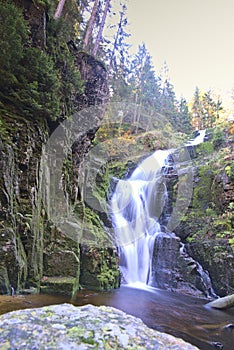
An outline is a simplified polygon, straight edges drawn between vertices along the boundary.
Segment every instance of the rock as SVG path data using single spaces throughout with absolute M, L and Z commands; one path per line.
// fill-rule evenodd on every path
M 207 304 L 209 306 L 213 308 L 221 309 L 225 309 L 230 308 L 234 306 L 234 294 L 233 294 L 215 300 Z
M 169 349 L 178 350 L 194 350 L 198 348 L 180 339 L 167 334 L 156 331 L 149 328 L 139 319 L 111 307 L 103 306 L 99 307 L 88 305 L 81 307 L 75 307 L 69 304 L 58 305 L 34 309 L 16 311 L 0 316 L 0 339 L 1 349 L 51 349 L 85 349 L 144 349 L 165 350 Z
M 186 244 L 186 248 L 188 253 L 192 258 L 196 260 L 202 265 L 205 270 L 209 271 L 212 282 L 213 287 L 216 294 L 222 297 L 233 294 L 234 292 L 234 259 L 230 256 L 232 256 L 232 249 L 228 243 L 228 240 L 221 239 L 219 240 L 208 240 L 206 239 Z

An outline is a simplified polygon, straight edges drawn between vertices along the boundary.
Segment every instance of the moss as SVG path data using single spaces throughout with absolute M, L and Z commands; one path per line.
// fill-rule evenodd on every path
M 199 180 L 196 185 L 194 189 L 193 196 L 193 208 L 195 208 L 200 211 L 198 212 L 204 213 L 204 209 L 205 211 L 212 203 L 212 195 L 211 188 L 214 178 L 215 174 L 214 170 L 210 167 L 210 165 L 199 166 Z
M 81 272 L 81 283 L 84 287 L 93 289 L 102 290 L 109 290 L 114 288 L 118 288 L 120 284 L 120 273 L 118 267 L 118 258 L 114 250 L 110 248 L 98 248 L 82 247 Z
M 98 214 L 94 211 L 88 207 L 84 207 L 84 230 L 83 234 L 82 243 L 88 244 L 92 247 L 99 246 L 97 247 L 108 246 L 112 246 L 112 241 L 111 243 L 107 233 L 104 228 L 103 224 Z

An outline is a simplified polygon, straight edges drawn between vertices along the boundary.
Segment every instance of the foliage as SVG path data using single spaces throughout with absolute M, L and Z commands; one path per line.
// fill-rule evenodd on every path
M 54 62 L 55 68 L 58 70 L 60 78 L 60 85 L 59 90 L 60 102 L 63 116 L 70 115 L 75 112 L 77 103 L 76 102 L 76 96 L 83 91 L 83 81 L 81 80 L 80 73 L 76 67 L 74 62 L 75 58 L 70 52 L 68 48 L 66 43 L 66 39 L 68 35 L 66 22 L 62 19 L 56 20 L 56 21 L 52 19 L 48 24 L 47 32 L 48 30 L 48 44 L 47 51 L 51 56 Z
M 20 67 L 20 61 L 24 55 L 24 46 L 26 45 L 28 37 L 27 32 L 27 27 L 21 12 L 17 7 L 12 4 L 0 1 L 0 72 L 1 76 L 0 85 L 0 91 L 7 95 L 10 89 L 17 83 L 17 79 L 18 71 Z
M 213 135 L 213 140 L 214 148 L 216 149 L 220 148 L 220 147 L 224 141 L 225 140 L 224 133 L 220 128 L 216 128 Z
M 27 24 L 18 8 L 12 4 L 0 2 L 0 31 L 1 35 L 0 44 L 0 71 L 2 78 L 0 82 L 1 99 L 7 104 L 13 104 L 18 111 L 26 115 L 37 117 L 49 117 L 55 120 L 59 113 L 59 100 L 58 93 L 59 83 L 57 71 L 54 68 L 52 60 L 42 51 L 37 48 L 32 48 L 28 46 L 29 41 Z
M 197 154 L 200 156 L 208 156 L 212 154 L 214 150 L 214 145 L 212 141 L 207 141 L 202 143 L 197 146 Z
M 231 181 L 234 183 L 234 161 L 232 161 L 231 164 L 226 166 L 225 169 L 226 172 Z
M 191 107 L 191 110 L 193 118 L 192 123 L 195 129 L 202 129 L 213 128 L 218 122 L 220 118 L 220 113 L 223 111 L 222 102 L 220 99 L 215 100 L 210 89 L 206 93 L 201 93 L 198 87 L 196 87 Z
M 55 120 L 59 114 L 59 108 L 60 102 L 58 97 L 59 83 L 57 72 L 54 69 L 53 63 L 49 56 L 42 51 L 36 48 L 28 48 L 22 60 L 22 75 L 20 75 L 18 79 L 19 83 L 11 94 L 13 103 L 15 99 L 18 108 L 27 115 L 31 115 L 47 117 Z M 33 67 L 33 70 L 28 68 Z

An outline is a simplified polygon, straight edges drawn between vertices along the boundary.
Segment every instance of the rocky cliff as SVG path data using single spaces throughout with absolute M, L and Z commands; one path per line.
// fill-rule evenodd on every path
M 83 88 L 73 92 L 61 102 L 60 116 L 55 120 L 38 116 L 33 113 L 25 115 L 18 109 L 16 104 L 12 105 L 2 99 L 0 126 L 1 133 L 0 150 L 0 230 L 1 237 L 0 250 L 0 293 L 9 293 L 12 287 L 18 291 L 24 289 L 35 288 L 36 292 L 41 288 L 48 291 L 57 291 L 70 292 L 74 291 L 79 287 L 80 267 L 83 258 L 90 249 L 82 249 L 82 258 L 80 254 L 81 242 L 68 236 L 64 227 L 63 231 L 57 227 L 51 216 L 50 211 L 53 205 L 49 190 L 53 169 L 42 162 L 48 140 L 65 117 L 64 112 L 69 110 L 72 100 L 72 107 L 76 113 L 91 106 L 100 105 L 108 99 L 107 74 L 105 66 L 87 53 L 77 50 L 70 52 L 68 44 L 64 61 L 68 62 L 73 71 L 83 82 Z M 102 113 L 95 115 L 92 126 L 77 135 L 64 162 L 63 172 L 61 176 L 63 191 L 67 206 L 64 210 L 69 210 L 76 205 L 78 217 L 86 217 L 86 209 L 82 199 L 82 186 L 78 187 L 78 179 L 80 175 L 80 166 L 89 150 L 93 139 L 100 124 Z M 31 42 L 35 47 L 43 49 L 51 34 L 48 19 L 47 7 L 41 3 L 23 0 L 13 2 L 21 9 L 31 33 Z M 96 283 L 97 288 L 110 288 L 118 285 L 119 276 L 115 249 L 111 246 L 109 251 L 104 249 L 100 256 L 99 267 L 93 275 L 94 281 L 98 280 L 97 276 L 112 270 L 115 271 L 115 278 L 112 282 Z M 64 79 L 60 82 L 61 90 L 68 73 L 63 68 Z M 111 264 L 107 265 L 103 258 L 108 256 L 108 251 L 111 259 Z M 94 223 L 90 218 L 90 228 L 95 227 Z M 104 231 L 102 223 L 99 222 L 100 230 Z M 91 218 L 97 215 L 91 211 Z M 61 150 L 66 145 L 60 143 Z M 94 256 L 87 253 L 90 260 Z M 55 161 L 53 168 L 57 166 Z

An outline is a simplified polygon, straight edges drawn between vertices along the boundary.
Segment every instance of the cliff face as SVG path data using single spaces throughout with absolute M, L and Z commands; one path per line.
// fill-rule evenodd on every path
M 234 293 L 234 238 L 233 234 L 234 226 L 233 200 L 234 196 L 234 178 L 233 174 L 234 166 L 234 151 L 233 134 L 229 133 L 230 127 L 224 131 L 224 137 L 222 142 L 220 142 L 218 147 L 215 146 L 215 134 L 212 140 L 204 143 L 197 147 L 197 157 L 194 161 L 193 197 L 187 212 L 183 217 L 179 225 L 176 229 L 176 233 L 182 240 L 189 255 L 201 264 L 204 270 L 208 271 L 210 276 L 215 293 L 221 296 Z
M 46 189 L 50 181 L 52 168 L 45 167 L 42 163 L 42 156 L 47 142 L 52 132 L 58 124 L 42 118 L 24 117 L 8 105 L 1 110 L 0 128 L 1 132 L 0 147 L 0 233 L 1 237 L 0 246 L 0 294 L 9 293 L 12 287 L 16 290 L 20 290 L 35 287 L 37 291 L 43 286 L 44 290 L 59 291 L 62 285 L 65 292 L 71 292 L 77 289 L 79 285 L 80 267 L 80 252 L 81 242 L 68 237 L 65 230 L 58 229 L 50 216 L 51 199 L 50 194 Z M 73 95 L 77 111 L 88 107 L 101 104 L 108 98 L 107 73 L 103 64 L 84 52 L 73 52 L 72 57 L 84 83 L 84 89 L 82 94 L 79 92 Z M 64 195 L 67 199 L 67 206 L 69 207 L 77 203 L 78 215 L 84 216 L 85 208 L 81 198 L 83 189 L 77 188 L 80 166 L 89 150 L 92 141 L 101 121 L 102 114 L 98 114 L 91 128 L 87 129 L 75 139 L 71 151 L 72 156 L 69 160 L 69 167 L 65 166 L 64 172 L 60 177 L 67 179 L 64 183 Z M 33 45 L 43 48 L 45 44 L 45 35 L 46 15 L 45 8 L 30 1 L 24 0 L 14 2 L 23 8 L 24 15 L 30 25 Z M 111 269 L 118 270 L 115 254 L 111 251 L 112 264 Z M 100 267 L 95 278 L 107 267 L 101 260 Z M 116 286 L 115 282 L 108 287 Z
M 0 212 L 1 228 L 1 246 L 0 250 L 1 258 L 1 284 L 0 289 L 1 293 L 8 292 L 11 285 L 15 288 L 22 285 L 23 281 L 31 279 L 38 281 L 42 272 L 43 241 L 44 227 L 43 223 L 45 214 L 43 210 L 41 199 L 41 183 L 40 160 L 43 144 L 48 134 L 48 129 L 45 123 L 35 123 L 16 115 L 10 115 L 2 114 L 2 119 L 4 122 L 4 129 L 5 137 L 1 139 L 0 158 L 1 156 L 0 166 L 1 170 L 0 181 L 0 188 L 1 208 Z

